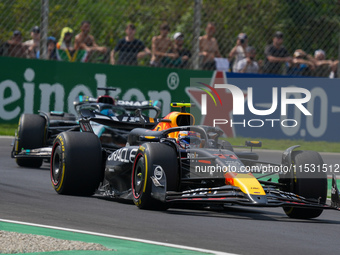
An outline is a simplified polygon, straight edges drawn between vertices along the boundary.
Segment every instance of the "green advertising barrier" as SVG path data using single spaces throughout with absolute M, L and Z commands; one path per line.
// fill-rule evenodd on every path
M 74 63 L 1 57 L 0 62 L 1 71 L 0 76 L 0 123 L 16 123 L 22 113 L 38 113 L 38 111 L 62 111 L 74 113 L 73 101 L 80 94 L 89 95 L 95 97 L 104 92 L 102 91 L 97 94 L 97 87 L 114 87 L 118 88 L 116 92 L 111 92 L 111 96 L 124 100 L 159 100 L 162 104 L 162 115 L 164 116 L 171 111 L 170 102 L 188 101 L 190 100 L 185 92 L 185 87 L 190 86 L 190 78 L 207 78 L 212 76 L 213 72 L 163 68 L 120 66 L 114 66 L 106 64 Z

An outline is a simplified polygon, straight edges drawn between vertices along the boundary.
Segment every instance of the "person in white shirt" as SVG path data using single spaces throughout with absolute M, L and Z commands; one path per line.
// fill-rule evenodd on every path
M 31 31 L 31 35 L 32 39 L 24 42 L 23 45 L 28 48 L 26 54 L 27 58 L 39 58 L 40 48 L 40 29 L 38 26 L 34 26 Z
M 248 39 L 246 34 L 244 33 L 240 33 L 237 38 L 236 44 L 230 52 L 229 55 L 229 62 L 232 62 L 233 59 L 232 70 L 234 72 L 238 72 L 236 71 L 238 63 L 241 61 L 241 60 L 246 58 L 246 49 L 248 45 Z
M 245 73 L 258 73 L 259 71 L 259 65 L 255 59 L 256 53 L 256 51 L 254 47 L 248 46 L 246 49 L 246 58 L 245 58 L 238 62 L 237 67 L 236 65 L 236 70 L 234 70 L 234 72 Z

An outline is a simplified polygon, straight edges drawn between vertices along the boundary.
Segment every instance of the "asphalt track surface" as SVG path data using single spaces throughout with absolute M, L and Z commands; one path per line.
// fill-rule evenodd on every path
M 97 196 L 89 197 L 61 196 L 54 191 L 50 182 L 49 173 L 49 165 L 45 164 L 39 169 L 19 168 L 10 156 L 11 146 L 10 148 L 11 138 L 0 138 L 0 218 L 16 221 L 21 221 L 33 223 L 100 233 L 155 241 L 239 254 L 324 254 L 339 254 L 340 228 L 340 212 L 333 210 L 326 210 L 319 218 L 312 220 L 301 220 L 291 219 L 286 216 L 281 208 L 255 208 L 234 206 L 223 209 L 200 209 L 174 208 L 164 212 L 141 210 L 131 204 L 108 200 Z M 260 151 L 260 159 L 269 159 L 273 162 L 280 162 L 280 154 Z M 323 154 L 326 163 L 333 163 L 340 160 L 339 154 Z

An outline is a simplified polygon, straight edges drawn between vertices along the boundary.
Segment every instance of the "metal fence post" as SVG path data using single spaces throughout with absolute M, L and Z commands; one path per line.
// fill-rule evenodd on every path
M 202 0 L 195 0 L 194 7 L 194 13 L 193 32 L 193 48 L 192 53 L 193 51 L 192 62 L 192 68 L 196 70 L 199 69 L 199 40 L 201 24 L 201 14 L 202 4 Z
M 49 4 L 49 0 L 41 0 L 41 20 L 40 37 L 41 35 L 40 42 L 40 58 L 43 59 L 48 59 L 47 45 L 48 29 L 48 24 Z

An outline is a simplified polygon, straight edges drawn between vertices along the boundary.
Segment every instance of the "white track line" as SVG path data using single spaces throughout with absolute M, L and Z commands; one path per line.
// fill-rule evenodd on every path
M 235 255 L 237 254 L 223 252 L 204 249 L 187 246 L 159 242 L 143 239 L 133 238 L 121 236 L 105 234 L 100 233 L 81 230 L 51 226 L 38 224 L 31 223 L 18 221 L 9 220 L 0 218 L 0 222 L 4 222 L 18 224 L 37 227 L 52 229 L 79 233 L 93 235 L 112 238 L 120 239 L 130 241 L 139 242 L 149 244 L 164 246 L 174 248 L 182 249 L 200 252 L 205 253 L 209 253 L 217 255 Z

